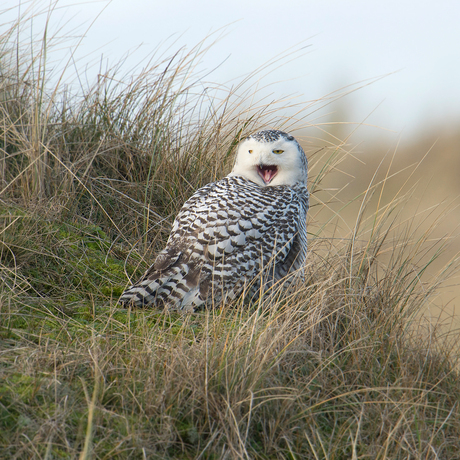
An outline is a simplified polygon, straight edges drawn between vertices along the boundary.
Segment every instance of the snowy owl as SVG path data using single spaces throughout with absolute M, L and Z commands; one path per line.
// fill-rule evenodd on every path
M 198 307 L 218 303 L 225 299 L 233 299 L 248 289 L 253 295 L 259 290 L 266 291 L 289 273 L 303 272 L 307 249 L 306 215 L 309 205 L 309 194 L 307 190 L 307 159 L 302 148 L 293 136 L 278 130 L 264 130 L 251 135 L 239 143 L 235 164 L 231 173 L 221 180 L 202 187 L 185 203 L 176 218 L 165 249 L 158 254 L 154 263 L 137 283 L 127 289 L 120 298 L 120 303 L 138 306 L 157 306 L 180 310 L 193 311 Z

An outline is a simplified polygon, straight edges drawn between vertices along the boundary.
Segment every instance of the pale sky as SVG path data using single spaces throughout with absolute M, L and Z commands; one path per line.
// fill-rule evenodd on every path
M 224 27 L 217 35 L 222 37 L 208 52 L 199 67 L 204 71 L 220 66 L 206 78 L 220 84 L 235 81 L 277 56 L 285 54 L 288 49 L 306 47 L 297 58 L 277 69 L 272 68 L 262 83 L 280 82 L 269 88 L 274 99 L 296 93 L 302 101 L 316 99 L 344 86 L 389 75 L 345 98 L 342 103 L 349 109 L 345 121 L 361 122 L 373 111 L 367 122 L 408 135 L 417 128 L 437 124 L 460 122 L 460 1 L 454 0 L 276 0 L 233 0 L 229 1 L 191 0 L 148 1 L 144 0 L 119 0 L 78 3 L 60 1 L 50 20 L 52 24 L 64 24 L 62 34 L 81 32 L 101 13 L 89 30 L 79 49 L 80 65 L 87 60 L 95 63 L 101 54 L 113 64 L 128 52 L 131 65 L 138 64 L 162 42 L 165 49 L 170 45 L 171 53 L 182 46 L 191 48 L 210 34 Z M 38 1 L 35 8 L 43 8 L 49 2 Z M 23 2 L 22 11 L 31 3 Z

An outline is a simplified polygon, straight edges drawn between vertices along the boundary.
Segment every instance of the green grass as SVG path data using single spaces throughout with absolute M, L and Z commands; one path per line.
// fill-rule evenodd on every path
M 296 120 L 282 118 L 283 101 L 267 104 L 256 99 L 252 106 L 244 103 L 243 85 L 230 90 L 216 86 L 213 98 L 192 71 L 205 46 L 178 52 L 170 58 L 149 65 L 135 76 L 119 77 L 120 64 L 100 75 L 96 84 L 71 95 L 62 82 L 49 89 L 43 49 L 52 52 L 52 43 L 29 43 L 23 39 L 30 18 L 24 17 L 1 36 L 0 128 L 0 458 L 81 459 L 169 458 L 190 459 L 256 458 L 265 459 L 457 459 L 460 448 L 458 349 L 455 337 L 422 319 L 441 286 L 455 273 L 457 260 L 443 266 L 435 277 L 426 272 L 446 249 L 446 239 L 431 236 L 438 222 L 430 210 L 424 215 L 432 229 L 420 232 L 417 216 L 408 216 L 405 205 L 410 196 L 396 192 L 391 200 L 381 198 L 394 177 L 389 170 L 377 182 L 377 173 L 349 205 L 357 207 L 354 221 L 345 221 L 336 192 L 323 185 L 346 155 L 343 146 L 324 149 L 314 156 L 306 142 L 311 168 L 312 207 L 309 214 L 310 248 L 305 282 L 249 303 L 243 299 L 192 315 L 152 310 L 126 310 L 117 305 L 117 299 L 126 286 L 139 277 L 166 240 L 175 213 L 196 188 L 229 172 L 237 140 L 258 129 L 273 126 L 288 130 L 300 125 Z M 325 219 L 323 210 L 336 210 Z

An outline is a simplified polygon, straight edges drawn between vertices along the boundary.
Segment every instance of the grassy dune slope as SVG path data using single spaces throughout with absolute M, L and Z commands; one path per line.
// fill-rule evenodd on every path
M 310 246 L 306 282 L 249 305 L 242 298 L 230 305 L 192 315 L 120 308 L 116 302 L 123 289 L 143 272 L 166 239 L 175 213 L 196 188 L 229 172 L 237 140 L 259 128 L 274 127 L 291 130 L 300 124 L 277 116 L 288 101 L 267 104 L 254 98 L 251 106 L 242 86 L 210 88 L 192 71 L 204 47 L 179 52 L 121 79 L 118 65 L 99 75 L 97 82 L 73 95 L 62 80 L 52 88 L 47 78 L 44 49 L 50 52 L 49 43 L 22 41 L 21 28 L 27 28 L 27 16 L 0 35 L 0 458 L 81 459 L 147 458 L 374 459 L 456 459 L 460 451 L 460 387 L 457 369 L 457 343 L 419 319 L 442 285 L 456 270 L 455 256 L 434 278 L 426 275 L 427 269 L 445 249 L 445 240 L 416 232 L 417 220 L 407 216 L 404 197 L 381 201 L 390 173 L 374 179 L 352 201 L 357 210 L 346 236 L 336 191 L 324 188 L 324 178 L 338 167 L 346 153 L 341 147 L 324 146 L 315 153 L 316 139 L 303 139 L 311 164 L 312 207 L 309 218 Z M 300 119 L 315 109 L 307 106 Z

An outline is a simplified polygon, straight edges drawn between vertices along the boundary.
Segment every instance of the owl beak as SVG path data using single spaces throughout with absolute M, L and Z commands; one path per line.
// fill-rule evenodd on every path
M 275 165 L 257 165 L 257 171 L 259 175 L 267 185 L 271 182 L 278 172 L 278 167 Z

